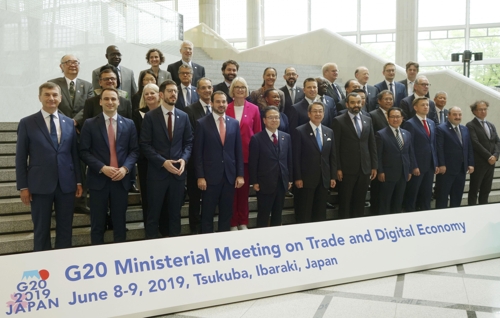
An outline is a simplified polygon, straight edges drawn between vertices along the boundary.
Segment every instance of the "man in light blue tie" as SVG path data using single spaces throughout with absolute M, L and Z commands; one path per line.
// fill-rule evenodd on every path
M 303 223 L 321 221 L 326 220 L 326 204 L 328 197 L 328 189 L 335 187 L 337 170 L 336 164 L 335 143 L 333 132 L 329 127 L 321 124 L 325 111 L 325 107 L 322 102 L 314 101 L 308 108 L 308 114 L 310 121 L 296 128 L 296 132 L 293 141 L 293 161 L 294 177 L 296 189 L 294 202 L 296 219 L 297 223 Z

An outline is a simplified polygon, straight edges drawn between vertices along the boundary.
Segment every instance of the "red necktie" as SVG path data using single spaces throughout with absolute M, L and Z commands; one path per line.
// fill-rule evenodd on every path
M 428 138 L 430 135 L 430 131 L 427 123 L 425 119 L 423 120 L 422 120 L 424 127 L 426 131 Z
M 226 129 L 224 125 L 223 117 L 221 115 L 219 118 L 219 131 L 222 144 L 223 145 L 224 145 L 226 132 Z
M 277 146 L 278 145 L 278 141 L 275 134 L 273 132 L 272 136 L 273 138 L 273 142 L 274 146 Z
M 172 141 L 173 136 L 172 125 L 172 117 L 171 119 L 172 112 L 168 112 L 168 136 L 170 141 Z
M 110 151 L 110 166 L 113 167 L 118 168 L 117 156 L 116 152 L 116 148 L 115 133 L 113 127 L 113 118 L 109 118 L 108 134 L 108 138 Z

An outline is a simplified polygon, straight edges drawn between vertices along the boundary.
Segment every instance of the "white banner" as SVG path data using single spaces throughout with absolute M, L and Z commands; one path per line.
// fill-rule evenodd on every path
M 5 256 L 0 257 L 1 300 L 6 304 L 0 316 L 46 317 L 141 317 L 168 313 L 337 284 L 496 257 L 500 257 L 500 204 L 469 207 L 306 224 L 242 231 L 162 239 Z

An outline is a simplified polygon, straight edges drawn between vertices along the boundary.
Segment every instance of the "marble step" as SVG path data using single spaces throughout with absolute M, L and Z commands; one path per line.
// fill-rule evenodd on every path
M 0 182 L 14 182 L 15 184 L 16 177 L 16 173 L 14 168 L 0 168 Z M 1 156 L 0 159 L 0 163 L 2 159 L 2 157 Z
M 0 122 L 0 132 L 6 132 L 10 131 L 11 132 L 17 132 L 18 122 Z
M 16 143 L 0 143 L 0 155 L 15 155 L 16 151 Z
M 15 155 L 0 155 L 0 168 L 15 168 Z M 12 180 L 9 181 L 15 181 L 15 174 L 14 177 Z M 15 169 L 14 170 L 15 172 Z
M 17 140 L 17 132 L 2 132 L 0 129 L 0 143 L 15 143 Z

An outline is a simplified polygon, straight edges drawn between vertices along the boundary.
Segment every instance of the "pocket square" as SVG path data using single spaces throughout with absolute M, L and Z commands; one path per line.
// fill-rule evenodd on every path
M 331 141 L 331 138 L 327 138 L 327 141 Z

